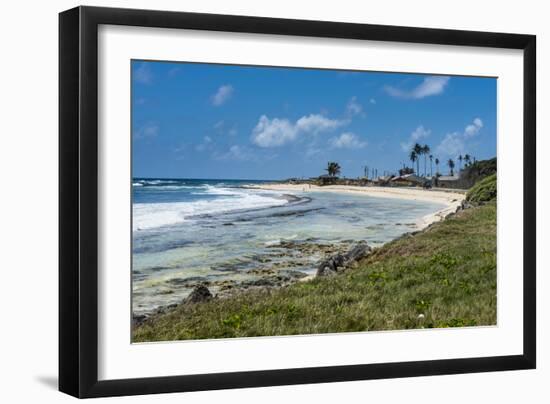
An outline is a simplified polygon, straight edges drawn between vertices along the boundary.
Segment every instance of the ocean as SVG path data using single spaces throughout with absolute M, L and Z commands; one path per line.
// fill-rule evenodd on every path
M 443 208 L 442 204 L 399 199 L 390 199 L 358 195 L 308 191 L 306 185 L 303 192 L 283 192 L 250 188 L 266 182 L 250 180 L 154 179 L 135 178 L 133 182 L 132 253 L 132 303 L 134 315 L 151 313 L 158 308 L 181 302 L 198 283 L 207 283 L 214 294 L 236 284 L 256 279 L 268 273 L 298 273 L 306 275 L 314 274 L 319 261 L 331 250 L 345 250 L 358 241 L 365 240 L 372 246 L 378 246 L 416 228 L 419 219 Z

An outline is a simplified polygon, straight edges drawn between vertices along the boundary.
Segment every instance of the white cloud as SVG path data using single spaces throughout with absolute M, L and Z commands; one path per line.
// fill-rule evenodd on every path
M 229 160 L 248 161 L 252 161 L 256 160 L 255 154 L 251 152 L 248 148 L 242 146 L 236 145 L 232 145 L 226 152 L 220 153 L 216 152 L 212 154 L 212 158 L 218 160 Z
M 411 133 L 409 139 L 405 142 L 401 142 L 400 144 L 404 152 L 410 152 L 414 144 L 416 143 L 423 138 L 427 137 L 431 134 L 431 130 L 427 129 L 425 129 L 423 125 L 420 125 Z
M 274 147 L 283 145 L 294 140 L 297 135 L 297 128 L 288 120 L 275 118 L 271 120 L 266 116 L 262 115 L 252 133 L 252 142 L 261 147 Z
M 314 134 L 326 131 L 335 129 L 347 123 L 346 121 L 334 120 L 327 118 L 322 115 L 318 114 L 312 114 L 302 117 L 297 120 L 295 127 L 297 131 L 301 131 Z
M 455 158 L 459 155 L 464 154 L 466 149 L 466 142 L 472 137 L 478 134 L 483 126 L 483 121 L 479 118 L 475 118 L 472 123 L 467 125 L 462 133 L 458 132 L 448 133 L 437 147 L 436 149 L 436 153 L 453 158 Z
M 137 82 L 144 84 L 149 84 L 151 83 L 153 78 L 153 74 L 149 66 L 149 64 L 144 62 L 140 64 L 137 68 L 133 70 L 133 79 Z
M 348 102 L 346 106 L 346 112 L 347 116 L 351 117 L 359 114 L 363 115 L 363 108 L 361 104 L 357 101 L 357 97 L 353 96 Z
M 230 99 L 229 98 L 233 95 L 234 89 L 232 85 L 227 84 L 219 87 L 216 93 L 211 97 L 211 101 L 214 106 L 220 106 Z
M 160 130 L 159 126 L 153 123 L 148 123 L 144 125 L 143 125 L 132 132 L 135 139 L 139 139 L 150 138 L 158 136 Z
M 373 98 L 372 98 L 368 101 L 372 104 L 376 104 L 376 100 Z
M 475 118 L 472 124 L 467 125 L 465 129 L 464 134 L 466 137 L 471 137 L 476 135 L 480 131 L 483 126 L 483 121 L 479 118 Z
M 361 140 L 358 136 L 353 133 L 349 132 L 345 132 L 338 136 L 333 138 L 329 140 L 330 145 L 334 148 L 363 148 L 367 146 L 367 142 Z
M 293 123 L 287 119 L 281 119 L 277 118 L 269 119 L 266 115 L 262 115 L 252 132 L 252 142 L 258 146 L 263 147 L 277 147 L 295 141 L 301 133 L 307 133 L 316 134 L 322 132 L 333 130 L 347 123 L 347 121 L 333 120 L 318 114 L 311 114 L 302 117 Z
M 430 76 L 425 78 L 418 86 L 410 90 L 403 90 L 391 86 L 387 86 L 383 89 L 390 95 L 394 97 L 410 99 L 419 99 L 443 93 L 450 79 L 448 76 Z

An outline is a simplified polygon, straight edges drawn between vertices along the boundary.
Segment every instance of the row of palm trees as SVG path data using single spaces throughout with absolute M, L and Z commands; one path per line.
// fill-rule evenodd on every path
M 464 161 L 464 166 L 465 168 L 469 167 L 476 162 L 476 160 L 474 156 L 473 158 L 468 154 L 463 155 L 458 155 L 457 159 L 459 163 L 459 172 L 462 171 L 462 164 Z M 455 163 L 452 159 L 449 159 L 447 163 L 448 166 L 450 170 L 450 175 L 452 176 L 454 175 L 454 171 Z
M 436 175 L 439 175 L 439 167 L 440 161 L 436 156 L 435 160 L 433 155 L 429 154 L 431 149 L 428 145 L 421 146 L 420 144 L 416 143 L 410 153 L 409 157 L 414 167 L 414 163 L 416 162 L 417 168 L 417 174 L 420 175 L 420 170 L 419 157 L 424 155 L 424 171 L 423 176 L 427 177 L 427 156 L 430 161 L 430 176 L 433 176 L 433 164 L 435 161 L 436 169 Z M 327 168 L 325 169 L 330 177 L 335 177 L 339 175 L 341 171 L 341 166 L 336 162 L 331 161 L 327 163 Z M 475 163 L 476 159 L 472 157 L 468 154 L 460 155 L 457 158 L 459 165 L 459 173 L 462 169 L 462 165 L 464 161 L 465 167 L 468 167 Z M 454 176 L 455 161 L 452 158 L 447 161 L 451 176 Z M 367 172 L 365 171 L 365 177 Z
M 436 157 L 434 161 L 434 156 L 430 154 L 431 148 L 426 144 L 422 146 L 417 142 L 412 148 L 409 155 L 409 159 L 411 160 L 413 167 L 416 161 L 417 170 L 417 174 L 420 175 L 420 156 L 424 156 L 424 172 L 423 176 L 427 177 L 427 156 L 430 161 L 430 176 L 433 176 L 433 162 L 435 162 L 436 168 L 436 176 L 439 172 L 439 168 L 440 160 Z M 459 155 L 457 159 L 459 163 L 459 173 L 462 169 L 462 163 L 465 162 L 465 167 L 469 167 L 471 164 L 475 163 L 475 158 L 473 158 L 468 154 L 463 155 L 465 156 Z M 447 166 L 449 167 L 450 171 L 450 175 L 453 176 L 454 174 L 455 163 L 453 159 L 449 159 L 447 162 Z
M 433 155 L 429 154 L 431 150 L 429 146 L 426 144 L 423 146 L 418 143 L 416 143 L 413 147 L 410 153 L 409 158 L 414 166 L 415 161 L 418 168 L 416 172 L 420 175 L 420 169 L 419 164 L 420 164 L 419 160 L 420 156 L 424 155 L 424 176 L 426 176 L 426 156 L 429 155 L 430 161 L 430 169 L 432 172 L 432 165 Z M 439 161 L 436 157 L 436 165 L 439 165 Z

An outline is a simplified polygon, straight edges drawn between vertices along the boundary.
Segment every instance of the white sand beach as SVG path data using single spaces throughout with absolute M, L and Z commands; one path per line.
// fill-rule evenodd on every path
M 454 213 L 461 204 L 465 197 L 465 193 L 460 192 L 434 189 L 427 190 L 418 188 L 377 187 L 373 186 L 361 187 L 357 186 L 341 185 L 320 186 L 308 184 L 263 184 L 260 186 L 249 186 L 252 188 L 257 188 L 267 190 L 295 192 L 327 192 L 346 193 L 383 198 L 391 198 L 411 200 L 433 202 L 445 204 L 445 208 L 426 216 L 420 218 L 417 224 L 419 230 L 443 219 L 450 213 Z

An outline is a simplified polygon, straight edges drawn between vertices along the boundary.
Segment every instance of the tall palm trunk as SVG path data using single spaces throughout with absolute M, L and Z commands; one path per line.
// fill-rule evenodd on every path
M 424 177 L 426 177 L 426 153 L 424 153 Z

